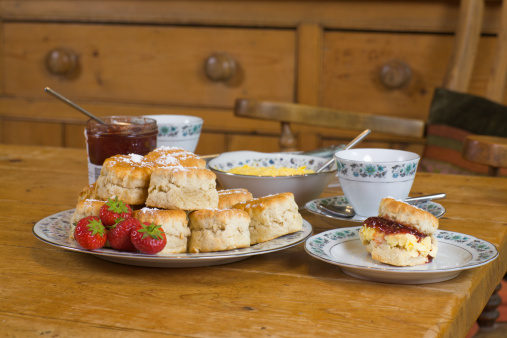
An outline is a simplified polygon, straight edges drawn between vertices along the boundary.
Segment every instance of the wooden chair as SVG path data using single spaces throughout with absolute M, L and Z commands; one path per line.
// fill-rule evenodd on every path
M 359 130 L 370 129 L 377 132 L 401 136 L 416 137 L 423 137 L 425 124 L 422 120 L 384 116 L 363 113 L 351 112 L 335 109 L 311 106 L 293 103 L 286 103 L 262 101 L 247 99 L 238 99 L 235 103 L 234 112 L 236 116 L 277 121 L 281 122 L 280 151 L 290 151 L 299 150 L 296 137 L 291 129 L 291 123 L 342 129 Z

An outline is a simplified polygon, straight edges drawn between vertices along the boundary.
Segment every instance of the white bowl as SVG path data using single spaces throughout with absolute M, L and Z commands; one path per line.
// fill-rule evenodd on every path
M 315 171 L 329 159 L 318 157 L 308 156 L 285 153 L 267 153 L 248 151 L 237 151 L 224 153 L 208 162 L 208 168 L 217 174 L 217 179 L 220 185 L 225 189 L 240 188 L 244 188 L 251 192 L 254 198 L 285 192 L 292 192 L 299 207 L 304 207 L 305 203 L 319 197 L 336 173 L 334 166 L 332 170 L 318 173 L 290 176 L 255 176 L 234 174 L 227 172 L 236 167 L 242 166 L 246 164 L 257 167 L 283 167 L 296 168 L 304 166 Z
M 406 151 L 390 149 L 372 149 L 361 148 L 335 152 L 334 156 L 337 165 L 339 181 L 342 189 L 348 200 L 354 208 L 357 214 L 364 217 L 377 216 L 378 210 L 381 199 L 385 197 L 392 197 L 396 199 L 403 200 L 407 198 L 411 189 L 415 176 L 417 170 L 417 166 L 420 158 L 418 154 Z
M 199 139 L 203 123 L 203 119 L 195 116 L 179 115 L 145 115 L 145 117 L 156 119 L 158 128 L 157 143 L 157 147 L 166 146 L 179 147 L 191 152 L 195 152 Z

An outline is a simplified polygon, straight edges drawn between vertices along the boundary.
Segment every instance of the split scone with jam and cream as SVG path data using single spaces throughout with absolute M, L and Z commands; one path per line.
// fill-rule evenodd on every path
M 437 243 L 437 239 L 433 236 L 439 225 L 438 219 L 428 212 L 404 202 L 387 197 L 380 202 L 378 217 L 370 217 L 365 220 L 362 227 L 359 232 L 359 236 L 363 244 L 374 260 L 387 264 L 395 266 L 411 266 L 429 263 L 435 258 L 438 250 Z
M 303 220 L 295 201 L 293 193 L 287 192 L 256 198 L 235 204 L 232 208 L 246 211 L 251 219 L 249 228 L 250 234 L 250 245 L 253 245 L 271 240 L 275 238 L 302 230 L 303 224 Z

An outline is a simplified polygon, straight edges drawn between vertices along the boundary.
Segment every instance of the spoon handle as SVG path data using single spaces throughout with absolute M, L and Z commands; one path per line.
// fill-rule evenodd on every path
M 371 129 L 366 129 L 349 143 L 342 149 L 340 150 L 347 150 L 353 147 L 358 143 L 364 139 L 365 137 L 371 133 Z M 323 171 L 324 169 L 335 161 L 334 156 L 330 159 L 315 172 L 319 173 Z
M 406 199 L 405 198 L 405 202 L 422 201 L 438 199 L 442 199 L 446 198 L 446 194 L 444 193 L 438 193 L 436 194 L 427 195 L 416 197 L 410 197 Z
M 108 125 L 105 122 L 96 116 L 90 113 L 84 109 L 61 95 L 50 88 L 46 86 L 45 91 L 47 92 L 54 96 L 63 102 L 78 110 L 90 118 L 93 119 L 99 123 L 103 124 L 104 125 Z

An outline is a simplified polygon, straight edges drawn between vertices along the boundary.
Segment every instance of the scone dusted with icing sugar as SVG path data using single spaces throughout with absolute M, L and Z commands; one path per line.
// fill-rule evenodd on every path
M 302 230 L 303 221 L 293 195 L 291 192 L 286 192 L 253 199 L 249 201 L 241 202 L 233 206 L 233 209 L 240 209 L 246 211 L 249 215 L 251 219 L 249 230 L 250 230 L 250 244 L 253 245 L 259 243 L 268 241 L 275 238 Z
M 250 246 L 250 234 L 249 230 L 250 218 L 248 214 L 243 210 L 231 209 L 201 209 L 190 213 L 188 216 L 191 233 L 188 244 L 188 251 L 192 253 L 207 252 L 212 252 L 244 248 Z
M 154 166 L 166 167 L 169 166 L 176 166 L 191 167 L 206 168 L 206 161 L 202 159 L 197 155 L 191 152 L 178 147 L 161 146 L 155 149 L 146 155 L 144 160 L 152 162 Z
M 182 210 L 164 210 L 152 208 L 145 208 L 147 207 L 134 211 L 133 216 L 143 222 L 153 223 L 161 226 L 165 233 L 167 241 L 167 243 L 161 253 L 182 253 L 187 252 L 187 244 L 190 233 L 186 212 Z
M 247 189 L 241 188 L 234 189 L 227 189 L 218 191 L 219 202 L 218 207 L 220 209 L 230 209 L 235 204 L 253 199 L 252 195 Z
M 369 253 L 371 253 L 373 259 L 386 264 L 397 266 L 409 266 L 420 265 L 431 262 L 436 256 L 438 250 L 437 243 L 437 239 L 433 236 L 439 225 L 438 219 L 428 212 L 404 202 L 387 197 L 382 199 L 380 204 L 378 217 L 370 217 L 365 220 L 362 227 L 359 232 L 359 237 Z
M 97 198 L 106 200 L 112 196 L 116 196 L 126 203 L 133 205 L 140 205 L 144 204 L 148 194 L 148 189 L 153 165 L 145 160 L 143 156 L 134 154 L 127 155 L 115 155 L 105 160 L 100 175 L 95 183 L 95 193 Z
M 214 208 L 218 208 L 218 193 L 216 189 L 216 176 L 212 171 L 202 168 L 170 167 L 158 167 L 153 170 L 150 181 L 146 203 L 147 207 L 153 207 L 165 209 L 179 209 L 188 211 L 200 209 Z

